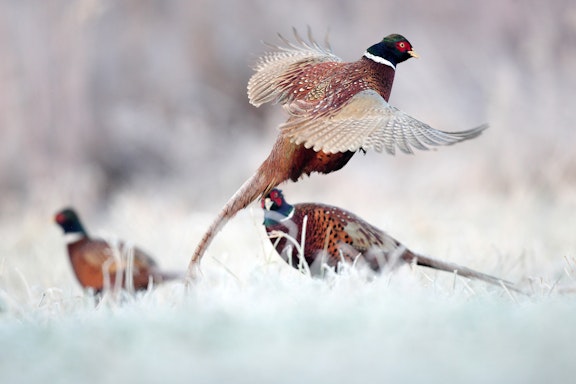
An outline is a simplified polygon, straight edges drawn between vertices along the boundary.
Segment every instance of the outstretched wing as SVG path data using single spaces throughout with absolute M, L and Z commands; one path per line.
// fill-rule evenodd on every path
M 404 153 L 413 153 L 413 149 L 428 150 L 429 146 L 450 145 L 477 137 L 488 125 L 483 125 L 473 129 L 456 132 L 447 132 L 436 129 L 410 116 L 389 104 L 375 90 L 365 90 L 355 95 L 345 104 L 340 108 L 311 116 L 307 113 L 295 114 L 285 123 L 280 126 L 281 132 L 297 144 L 303 144 L 307 148 L 328 153 L 374 149 L 379 152 L 383 150 L 394 155 L 397 146 Z
M 270 102 L 285 104 L 291 100 L 289 89 L 294 87 L 294 80 L 310 67 L 320 63 L 331 62 L 343 62 L 340 58 L 333 54 L 330 46 L 326 40 L 324 47 L 317 43 L 308 28 L 308 41 L 302 38 L 294 28 L 293 31 L 296 41 L 292 42 L 278 34 L 285 46 L 267 45 L 276 50 L 264 54 L 258 61 L 255 68 L 256 72 L 250 79 L 248 83 L 248 95 L 250 103 L 257 107 L 265 103 Z

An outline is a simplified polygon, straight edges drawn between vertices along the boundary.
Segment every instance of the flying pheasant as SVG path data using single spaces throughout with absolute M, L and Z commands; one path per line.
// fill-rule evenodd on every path
M 401 35 L 392 34 L 367 49 L 359 60 L 352 62 L 344 62 L 333 54 L 327 42 L 325 48 L 315 42 L 309 30 L 307 42 L 294 30 L 296 44 L 279 35 L 285 46 L 271 46 L 276 50 L 261 57 L 248 84 L 248 95 L 250 103 L 257 107 L 268 102 L 281 104 L 290 116 L 280 127 L 280 132 L 269 156 L 256 171 L 228 201 L 202 238 L 191 259 L 189 267 L 189 275 L 194 277 L 194 269 L 215 235 L 236 213 L 286 180 L 298 181 L 303 175 L 309 175 L 314 172 L 329 173 L 341 169 L 357 151 L 376 150 L 394 154 L 397 146 L 404 153 L 413 153 L 413 149 L 426 150 L 428 146 L 449 145 L 477 137 L 485 129 L 485 125 L 473 129 L 457 132 L 446 132 L 435 129 L 388 104 L 397 65 L 412 57 L 418 57 L 409 41 Z
M 76 276 L 83 288 L 92 288 L 97 293 L 108 287 L 115 287 L 117 283 L 124 288 L 132 288 L 136 290 L 142 290 L 147 288 L 150 282 L 156 284 L 181 277 L 177 274 L 162 272 L 152 258 L 138 248 L 129 249 L 124 243 L 119 242 L 115 247 L 104 240 L 90 238 L 74 210 L 67 207 L 55 215 L 55 221 L 63 230 L 68 241 L 67 248 L 69 257 Z M 132 282 L 127 278 L 132 276 Z
M 518 290 L 513 283 L 455 264 L 438 260 L 414 253 L 383 231 L 373 226 L 354 214 L 335 206 L 313 203 L 303 203 L 292 205 L 286 202 L 281 190 L 275 188 L 260 202 L 264 211 L 264 225 L 271 241 L 277 251 L 286 262 L 296 268 L 310 271 L 310 275 L 322 275 L 324 266 L 336 269 L 343 263 L 362 263 L 377 272 L 385 268 L 392 269 L 404 263 L 414 264 L 448 272 L 498 285 L 503 285 L 512 290 Z

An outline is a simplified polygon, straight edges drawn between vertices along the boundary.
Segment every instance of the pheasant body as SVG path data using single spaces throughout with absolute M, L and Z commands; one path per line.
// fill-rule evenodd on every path
M 136 290 L 142 290 L 147 288 L 151 282 L 157 284 L 177 278 L 177 274 L 162 272 L 156 262 L 148 255 L 138 248 L 129 247 L 122 242 L 111 244 L 105 240 L 90 238 L 74 210 L 67 208 L 56 214 L 55 220 L 62 228 L 65 234 L 70 237 L 67 247 L 69 258 L 74 272 L 78 281 L 83 288 L 90 288 L 97 292 L 101 292 L 104 288 L 120 286 L 124 288 L 131 287 Z
M 281 78 L 272 83 L 264 83 L 269 77 L 261 78 L 256 74 L 249 82 L 248 89 L 250 102 L 257 107 L 264 102 L 282 103 L 290 114 L 301 114 L 304 107 L 307 113 L 320 113 L 327 109 L 338 109 L 359 92 L 371 89 L 377 91 L 384 100 L 388 101 L 391 92 L 395 70 L 363 57 L 356 62 L 348 63 L 329 62 L 312 65 L 308 63 L 295 67 Z
M 303 203 L 292 205 L 287 203 L 279 189 L 273 189 L 262 202 L 265 212 L 264 224 L 268 234 L 283 233 L 299 242 L 304 238 L 303 256 L 311 272 L 316 275 L 320 274 L 323 264 L 336 269 L 341 262 L 350 263 L 356 262 L 359 256 L 375 271 L 391 264 L 389 259 L 402 245 L 382 231 L 352 213 L 333 206 L 316 203 Z M 271 240 L 280 255 L 294 267 L 298 267 L 300 263 L 294 243 L 285 236 L 276 237 L 272 235 Z M 406 258 L 415 258 L 414 254 L 405 248 Z M 270 201 L 268 209 L 266 209 L 266 200 Z
M 322 151 L 316 151 L 293 143 L 280 137 L 276 142 L 270 155 L 258 169 L 257 174 L 266 175 L 267 179 L 272 181 L 270 184 L 272 188 L 284 181 L 289 180 L 296 182 L 302 177 L 306 175 L 308 176 L 314 172 L 327 174 L 338 170 L 345 166 L 355 153 L 350 151 L 335 153 L 326 153 Z M 254 197 L 253 201 L 263 194 L 268 192 L 269 189 L 257 190 L 258 195 Z
M 282 258 L 295 268 L 301 268 L 303 260 L 311 275 L 322 275 L 326 267 L 338 270 L 342 264 L 364 264 L 374 271 L 378 272 L 385 268 L 392 269 L 402 264 L 415 264 L 478 279 L 496 285 L 503 285 L 513 290 L 517 290 L 512 283 L 459 265 L 430 258 L 413 252 L 383 231 L 365 221 L 356 215 L 340 208 L 324 204 L 312 203 L 288 204 L 279 189 L 274 189 L 261 201 L 265 212 L 264 225 L 272 243 Z
M 296 44 L 280 36 L 285 46 L 272 46 L 276 50 L 267 53 L 260 59 L 248 84 L 248 96 L 251 104 L 257 107 L 268 102 L 281 104 L 290 116 L 280 127 L 280 132 L 270 154 L 257 170 L 229 200 L 205 233 L 192 256 L 189 266 L 189 276 L 195 276 L 195 268 L 214 237 L 226 222 L 240 210 L 259 198 L 265 196 L 275 187 L 287 180 L 298 181 L 302 176 L 314 173 L 329 173 L 341 169 L 357 151 L 373 149 L 394 154 L 397 147 L 405 153 L 413 153 L 413 148 L 425 150 L 430 146 L 449 145 L 476 137 L 484 130 L 485 126 L 459 132 L 446 132 L 435 129 L 417 120 L 388 104 L 396 69 L 396 65 L 412 57 L 418 57 L 409 42 L 402 35 L 392 34 L 368 48 L 362 57 L 354 62 L 346 63 L 332 53 L 329 46 L 323 47 L 314 41 L 310 33 L 307 42 L 294 31 Z
M 130 249 L 122 242 L 116 243 L 116 250 L 107 241 L 84 238 L 67 245 L 71 264 L 79 282 L 85 288 L 92 288 L 98 292 L 104 289 L 107 278 L 111 287 L 118 285 L 127 288 L 127 265 L 126 256 L 129 252 L 133 252 L 132 283 L 135 290 L 146 289 L 151 281 L 157 284 L 165 280 L 159 273 L 157 264 L 146 254 L 137 248 Z M 117 254 L 118 262 L 114 259 Z
M 375 253 L 381 252 L 385 257 L 401 246 L 398 242 L 387 236 L 383 237 L 382 233 L 368 223 L 358 224 L 359 218 L 350 213 L 329 205 L 308 203 L 302 203 L 294 206 L 294 211 L 291 216 L 282 218 L 266 212 L 265 226 L 268 233 L 281 232 L 298 241 L 304 238 L 303 256 L 312 273 L 316 275 L 321 273 L 322 263 L 336 269 L 341 262 L 354 263 L 360 254 L 369 263 L 371 268 L 376 271 L 380 270 L 379 260 Z M 298 268 L 300 261 L 293 243 L 283 236 L 273 242 L 279 254 L 294 267 Z M 272 194 L 279 190 L 273 189 Z

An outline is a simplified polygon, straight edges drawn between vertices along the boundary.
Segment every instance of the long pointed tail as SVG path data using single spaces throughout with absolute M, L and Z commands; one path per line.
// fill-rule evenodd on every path
M 402 257 L 405 261 L 410 263 L 414 261 L 418 265 L 457 274 L 461 276 L 480 280 L 488 283 L 506 288 L 519 293 L 524 293 L 521 289 L 517 288 L 515 284 L 511 282 L 480 272 L 474 270 L 457 264 L 443 261 L 420 255 L 414 254 L 408 251 Z
M 192 278 L 196 277 L 196 270 L 203 255 L 215 236 L 223 227 L 237 212 L 246 207 L 261 195 L 274 187 L 278 184 L 263 172 L 266 162 L 256 171 L 256 173 L 245 182 L 228 201 L 203 236 L 200 242 L 197 246 L 191 259 L 188 268 L 188 276 Z

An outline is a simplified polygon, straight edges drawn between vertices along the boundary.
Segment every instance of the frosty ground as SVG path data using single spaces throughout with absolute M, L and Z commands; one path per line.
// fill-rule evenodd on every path
M 547 216 L 539 215 L 538 222 L 523 220 L 542 208 L 527 196 L 510 206 L 516 221 L 508 227 L 509 217 L 501 214 L 499 224 L 472 226 L 494 216 L 503 202 L 475 197 L 476 205 L 440 202 L 434 209 L 425 201 L 411 200 L 412 214 L 404 213 L 403 204 L 384 210 L 379 203 L 372 202 L 371 221 L 386 229 L 395 221 L 389 232 L 410 248 L 518 282 L 530 295 L 523 295 L 427 269 L 404 267 L 392 274 L 371 277 L 354 270 L 322 280 L 309 278 L 286 266 L 270 246 L 261 226 L 261 210 L 256 206 L 240 214 L 218 237 L 202 265 L 202 278 L 191 286 L 178 281 L 132 296 L 106 294 L 100 305 L 78 288 L 66 258 L 62 236 L 54 224 L 31 215 L 19 229 L 4 222 L 0 295 L 0 370 L 4 383 L 65 382 L 301 382 L 367 380 L 485 382 L 537 382 L 566 379 L 576 374 L 571 355 L 576 336 L 570 326 L 576 318 L 572 292 L 575 267 L 570 251 L 571 243 L 550 244 L 523 237 L 537 229 L 544 239 L 569 236 L 550 225 L 567 218 L 564 204 L 547 206 Z M 184 270 L 195 241 L 212 218 L 210 212 L 184 213 L 163 197 L 128 192 L 118 197 L 110 212 L 96 220 L 83 219 L 95 235 L 112 238 L 118 235 L 150 251 L 166 269 Z M 424 210 L 435 220 L 426 224 L 421 215 Z

